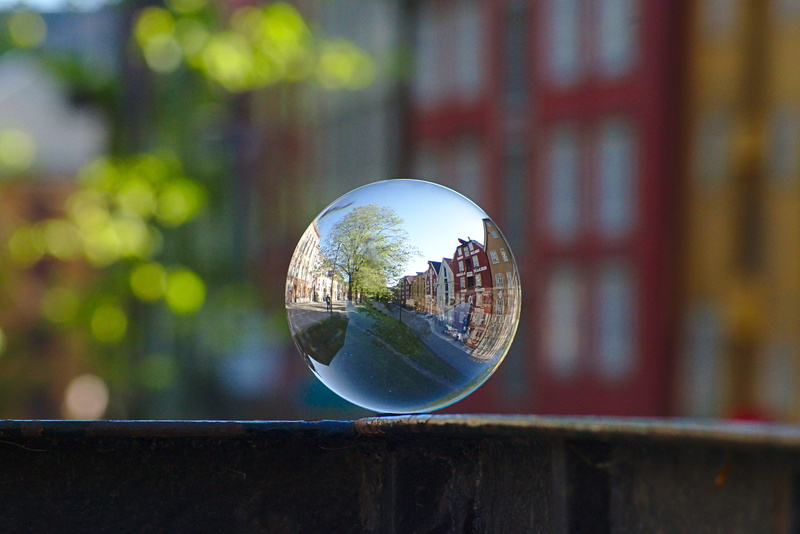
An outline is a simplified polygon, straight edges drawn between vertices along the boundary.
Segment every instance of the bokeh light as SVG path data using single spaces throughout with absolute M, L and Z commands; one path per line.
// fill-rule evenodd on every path
M 179 226 L 199 214 L 205 203 L 204 191 L 196 183 L 183 179 L 178 179 L 170 182 L 163 187 L 158 198 L 158 206 L 156 216 L 159 221 L 166 226 Z
M 11 14 L 8 21 L 8 28 L 11 40 L 14 45 L 21 48 L 32 48 L 41 45 L 44 41 L 47 35 L 47 27 L 45 21 L 39 13 L 32 11 L 20 11 Z
M 130 276 L 130 285 L 134 295 L 138 298 L 145 301 L 155 301 L 161 298 L 165 295 L 167 284 L 167 276 L 165 268 L 160 264 L 156 262 L 148 262 L 139 264 L 132 269 Z
M 80 298 L 76 290 L 70 287 L 58 287 L 49 289 L 43 296 L 42 301 L 42 313 L 45 318 L 54 323 L 62 324 L 67 323 L 75 319 L 78 313 L 80 306 Z
M 103 379 L 94 375 L 86 374 L 74 378 L 68 385 L 65 391 L 62 408 L 63 416 L 68 419 L 89 420 L 100 419 L 106 411 L 109 403 L 109 392 L 108 387 Z
M 82 253 L 82 241 L 80 231 L 71 222 L 60 219 L 55 219 L 43 223 L 43 234 L 47 252 L 48 252 L 58 259 L 65 260 L 73 259 Z
M 115 344 L 121 342 L 125 335 L 128 327 L 128 319 L 126 314 L 122 308 L 118 305 L 113 303 L 105 303 L 96 307 L 91 316 L 90 325 L 92 335 L 98 341 L 105 344 Z
M 0 173 L 7 173 L 11 174 L 24 172 L 30 168 L 34 162 L 36 153 L 36 147 L 33 138 L 27 133 L 18 129 L 4 129 L 0 131 Z
M 173 312 L 184 315 L 194 313 L 200 310 L 205 301 L 206 293 L 206 287 L 204 282 L 197 274 L 187 269 L 179 269 L 168 274 L 166 284 L 166 291 L 165 298 L 168 305 Z
M 317 70 L 317 76 L 321 84 L 328 89 L 345 89 L 359 90 L 368 87 L 375 79 L 374 65 L 370 57 L 352 44 L 346 41 L 338 40 L 324 44 Z
M 207 0 L 167 0 L 165 3 L 171 11 L 181 14 L 194 14 L 204 9 L 207 4 Z

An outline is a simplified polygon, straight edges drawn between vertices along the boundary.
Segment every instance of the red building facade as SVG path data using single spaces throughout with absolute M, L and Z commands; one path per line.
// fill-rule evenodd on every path
M 459 239 L 460 244 L 455 251 L 453 261 L 456 292 L 455 319 L 456 327 L 467 335 L 466 344 L 468 348 L 474 348 L 483 336 L 486 324 L 486 316 L 491 314 L 491 293 L 492 283 L 487 256 L 483 245 L 472 239 L 467 241 Z
M 672 299 L 676 289 L 673 248 L 678 188 L 677 112 L 679 33 L 680 11 L 672 2 L 631 0 L 549 1 L 536 3 L 532 72 L 536 95 L 530 111 L 536 116 L 536 134 L 532 138 L 529 201 L 536 214 L 529 227 L 528 246 L 537 253 L 527 282 L 534 292 L 527 321 L 537 394 L 530 404 L 535 410 L 552 413 L 602 413 L 626 415 L 662 415 L 670 411 L 674 324 Z
M 671 413 L 677 283 L 675 245 L 680 168 L 679 91 L 683 15 L 680 2 L 629 0 L 508 0 L 501 2 L 458 0 L 444 3 L 422 0 L 413 12 L 417 63 L 409 116 L 409 139 L 416 177 L 432 179 L 460 190 L 478 202 L 503 229 L 518 261 L 523 288 L 522 323 L 512 351 L 496 376 L 457 407 L 462 411 L 663 415 Z M 457 292 L 468 267 L 454 259 Z M 474 286 L 462 294 L 478 305 Z M 466 38 L 474 39 L 475 47 L 457 45 Z

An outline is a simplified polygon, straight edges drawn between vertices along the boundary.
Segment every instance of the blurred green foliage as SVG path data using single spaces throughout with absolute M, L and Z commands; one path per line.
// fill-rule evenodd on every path
M 277 2 L 259 6 L 250 6 L 236 9 L 223 25 L 214 24 L 221 19 L 214 15 L 205 0 L 169 0 L 165 7 L 147 7 L 139 12 L 135 23 L 134 36 L 148 65 L 156 72 L 169 73 L 186 64 L 229 91 L 238 92 L 262 88 L 283 81 L 302 81 L 314 76 L 327 88 L 336 89 L 342 88 L 357 89 L 365 88 L 373 81 L 374 69 L 371 58 L 348 41 L 316 39 L 297 10 L 287 3 Z
M 166 413 L 180 417 L 207 416 L 201 406 L 214 400 L 206 395 L 213 370 L 197 359 L 197 340 L 217 340 L 199 352 L 229 349 L 219 341 L 231 338 L 227 321 L 203 316 L 204 306 L 212 304 L 207 314 L 259 308 L 246 272 L 237 263 L 237 239 L 223 232 L 236 230 L 230 214 L 237 212 L 231 193 L 235 180 L 234 147 L 229 141 L 237 95 L 276 84 L 314 80 L 327 89 L 360 90 L 373 82 L 374 68 L 370 56 L 348 42 L 317 37 L 296 9 L 282 2 L 243 7 L 224 14 L 205 0 L 168 0 L 164 6 L 118 7 L 130 10 L 131 34 L 119 60 L 129 71 L 121 76 L 104 76 L 77 54 L 46 50 L 47 18 L 30 10 L 0 14 L 0 53 L 24 53 L 46 66 L 65 83 L 74 103 L 102 108 L 111 124 L 108 154 L 86 163 L 57 213 L 17 223 L 6 234 L 5 254 L 0 255 L 0 271 L 30 272 L 42 286 L 34 304 L 37 316 L 24 330 L 0 330 L 0 353 L 14 354 L 0 362 L 4 370 L 2 382 L 17 381 L 0 395 L 0 416 L 18 416 L 13 407 L 40 399 L 40 408 L 22 416 L 55 417 L 67 377 L 29 376 L 44 347 L 54 342 L 72 357 L 58 372 L 87 372 L 102 377 L 109 385 L 111 399 L 106 417 L 153 417 L 148 408 L 166 392 L 181 405 Z M 7 181 L 29 181 L 35 173 L 36 147 L 32 137 L 20 128 L 0 128 L 0 174 Z M 0 276 L 0 296 L 13 294 L 23 276 Z M 40 268 L 52 264 L 75 266 L 67 269 Z M 145 73 L 132 88 L 124 82 Z M 193 414 L 184 407 L 200 407 Z M 215 227 L 219 235 L 207 235 Z

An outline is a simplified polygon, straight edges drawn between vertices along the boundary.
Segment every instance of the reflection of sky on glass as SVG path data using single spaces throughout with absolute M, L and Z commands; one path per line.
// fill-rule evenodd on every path
M 318 220 L 322 241 L 335 224 L 355 207 L 371 204 L 392 207 L 404 221 L 404 228 L 409 236 L 410 244 L 422 251 L 422 256 L 414 259 L 405 266 L 404 274 L 414 274 L 426 270 L 428 260 L 441 261 L 443 257 L 452 258 L 454 251 L 459 244 L 458 240 L 471 238 L 483 242 L 483 219 L 487 215 L 468 199 L 442 186 L 418 180 L 389 180 L 378 186 L 371 184 L 355 190 L 342 197 L 329 207 L 327 215 Z
M 75 11 L 93 11 L 101 8 L 107 5 L 117 3 L 113 1 L 99 0 L 0 0 L 0 11 L 11 10 L 21 8 L 44 12 Z

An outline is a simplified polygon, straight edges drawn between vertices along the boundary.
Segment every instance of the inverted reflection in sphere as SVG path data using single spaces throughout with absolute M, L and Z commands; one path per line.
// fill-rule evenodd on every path
M 518 269 L 504 236 L 490 218 L 474 203 L 444 186 L 417 180 L 391 180 L 370 184 L 347 193 L 327 207 L 304 232 L 290 263 L 286 284 L 286 305 L 291 335 L 309 367 L 326 386 L 345 399 L 364 408 L 385 413 L 412 413 L 436 410 L 457 401 L 474 391 L 496 370 L 510 347 L 518 322 L 521 297 Z

